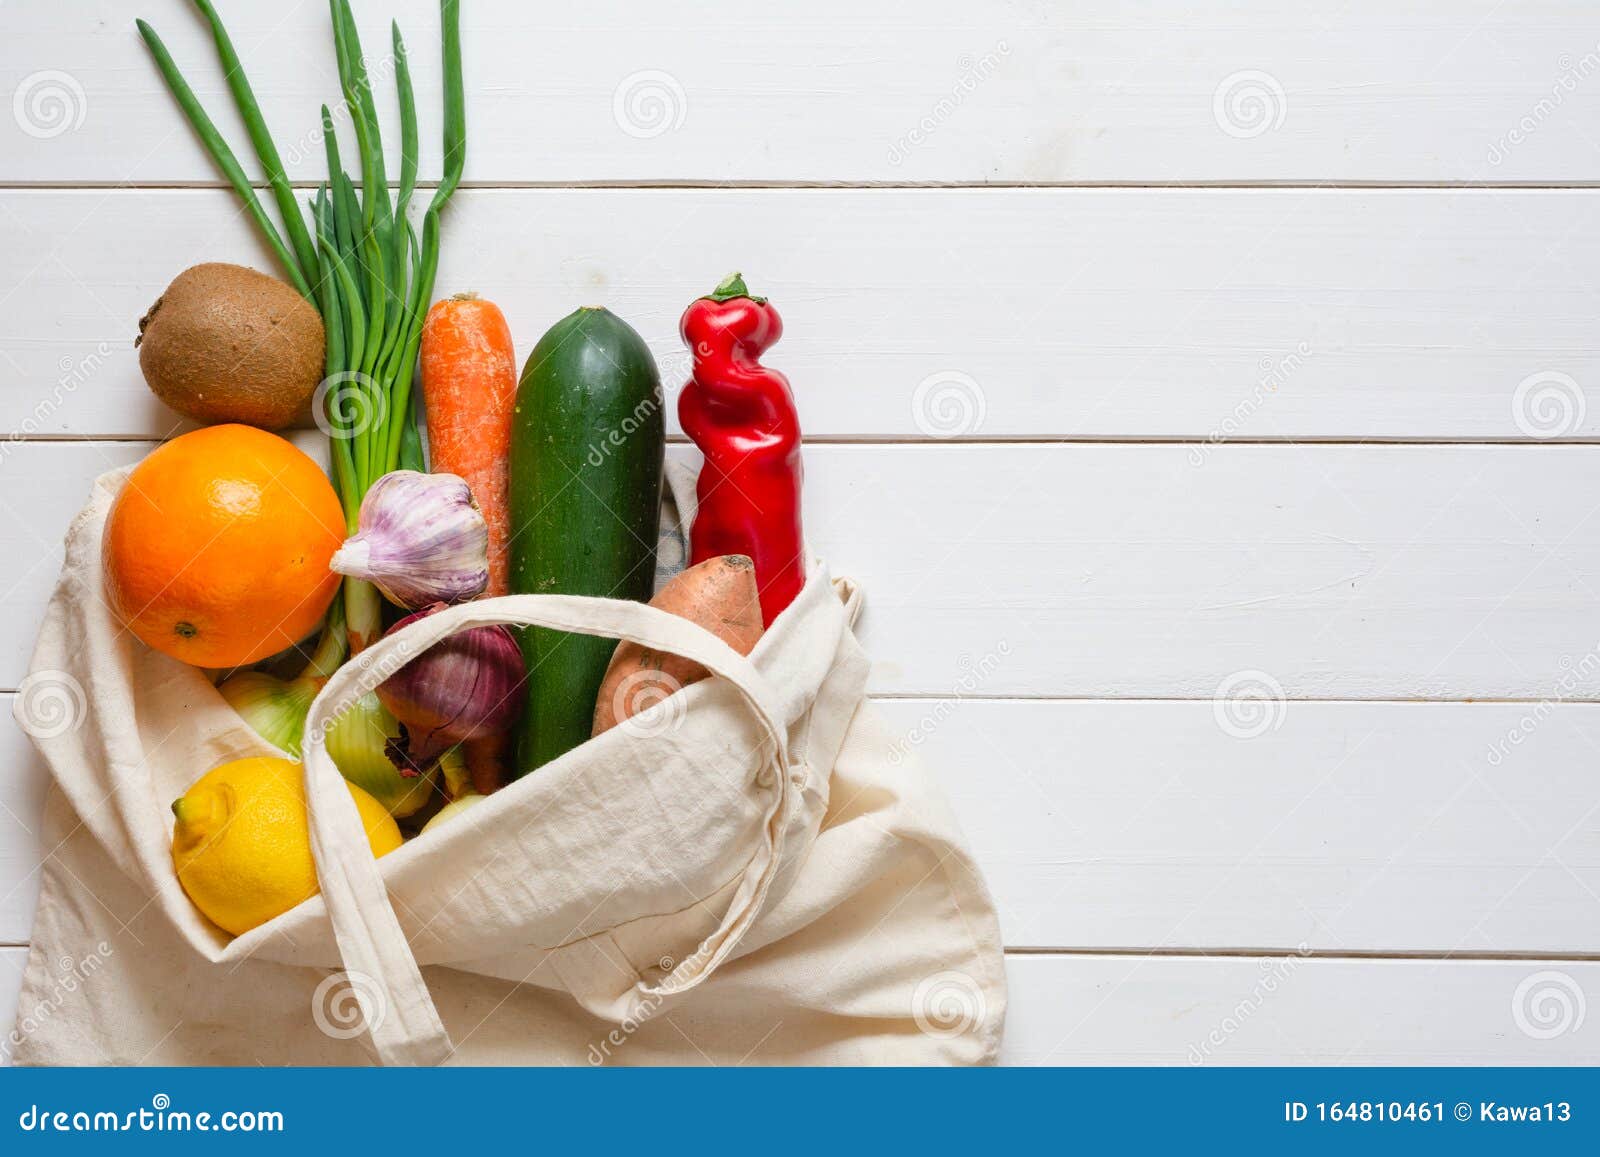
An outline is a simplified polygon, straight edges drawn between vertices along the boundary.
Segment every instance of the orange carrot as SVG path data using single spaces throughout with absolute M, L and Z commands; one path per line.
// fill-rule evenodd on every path
M 422 332 L 420 360 L 431 470 L 457 474 L 467 482 L 487 522 L 489 535 L 487 597 L 507 593 L 509 526 L 507 463 L 517 379 L 512 337 L 500 308 L 469 293 L 436 302 L 427 314 Z
M 456 473 L 466 481 L 487 523 L 489 580 L 484 594 L 491 597 L 508 593 L 509 508 L 507 470 L 512 417 L 518 380 L 511 333 L 500 308 L 469 293 L 436 302 L 427 313 L 422 332 L 420 363 L 432 471 Z M 504 764 L 510 737 L 497 734 L 465 744 L 465 758 L 475 789 L 486 795 L 505 781 Z

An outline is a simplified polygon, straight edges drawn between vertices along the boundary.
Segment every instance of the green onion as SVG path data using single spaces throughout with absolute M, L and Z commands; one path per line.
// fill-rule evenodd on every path
M 193 0 L 209 24 L 230 90 L 284 222 L 288 243 L 268 215 L 242 166 L 199 102 L 154 30 L 142 20 L 137 25 L 172 93 L 203 144 L 267 240 L 289 278 L 323 316 L 326 334 L 324 404 L 335 482 L 348 526 L 354 530 L 362 498 L 375 480 L 401 466 L 424 470 L 422 440 L 411 392 L 423 327 L 438 267 L 442 212 L 460 183 L 465 158 L 465 106 L 458 0 L 441 0 L 444 165 L 439 184 L 423 215 L 420 243 L 409 213 L 418 177 L 418 124 L 408 54 L 397 23 L 390 22 L 400 126 L 399 186 L 391 202 L 376 104 L 350 0 L 328 0 L 342 105 L 351 120 L 360 178 L 360 190 L 343 167 L 333 115 L 325 104 L 320 110 L 328 174 L 308 203 L 309 229 L 241 62 L 211 0 Z M 342 606 L 352 648 L 358 650 L 381 635 L 382 598 L 371 584 L 346 579 Z
M 164 44 L 149 24 L 140 18 L 136 24 L 168 86 L 208 152 L 230 183 L 274 251 L 293 284 L 309 300 L 315 302 L 311 289 L 297 261 L 258 199 L 248 177 L 176 66 Z
M 299 210 L 280 157 L 233 45 L 210 0 L 193 0 L 211 27 L 218 54 L 226 71 L 226 78 L 258 158 L 262 165 L 282 216 L 302 272 L 309 273 L 317 268 L 317 254 Z

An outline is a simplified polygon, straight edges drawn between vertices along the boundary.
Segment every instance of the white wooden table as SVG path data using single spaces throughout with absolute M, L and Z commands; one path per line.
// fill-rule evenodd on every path
M 476 289 L 505 306 L 521 350 L 575 304 L 603 302 L 641 328 L 674 382 L 684 375 L 674 325 L 684 302 L 736 267 L 782 305 L 789 335 L 770 359 L 794 380 L 808 434 L 808 526 L 819 552 L 865 585 L 874 692 L 951 792 L 1002 909 L 1013 988 L 1006 1054 L 1014 1062 L 1567 1062 L 1600 1060 L 1600 177 L 1600 14 L 1588 0 L 1078 0 L 817 0 L 672 6 L 613 0 L 566 6 L 471 0 L 464 15 L 470 135 L 467 188 L 450 209 L 439 289 Z M 138 316 L 173 274 L 202 259 L 273 267 L 170 101 L 119 0 L 5 0 L 0 18 L 0 255 L 0 688 L 16 690 L 70 516 L 99 470 L 136 459 L 180 426 L 144 389 L 131 344 Z M 324 4 L 219 2 L 295 177 L 322 171 L 315 108 L 336 91 Z M 0 765 L 0 1018 L 9 1023 L 35 899 L 44 775 L 24 737 L 8 726 Z M 434 0 L 359 0 L 370 50 L 393 14 L 409 34 L 423 120 L 423 174 L 437 173 L 437 18 Z M 142 2 L 226 134 L 245 150 L 201 22 L 182 0 Z

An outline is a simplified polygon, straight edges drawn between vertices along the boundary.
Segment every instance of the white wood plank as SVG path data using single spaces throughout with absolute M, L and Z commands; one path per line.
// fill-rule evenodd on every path
M 557 13 L 515 0 L 479 0 L 463 12 L 469 128 L 468 178 L 478 181 L 842 181 L 1101 182 L 1294 181 L 1593 181 L 1600 94 L 1592 9 L 1581 0 L 1352 1 L 1332 9 L 1313 0 L 1099 1 L 1062 5 L 1026 0 L 929 0 L 875 5 L 819 0 L 758 7 L 718 0 L 682 13 L 630 0 L 601 0 Z M 0 87 L 60 85 L 69 107 L 0 120 L 0 180 L 130 182 L 215 180 L 133 32 L 133 11 L 113 0 L 10 0 L 0 12 Z M 220 5 L 296 178 L 321 179 L 316 108 L 337 95 L 325 8 L 233 3 Z M 248 153 L 200 21 L 182 0 L 149 0 L 138 9 L 156 25 L 226 134 Z M 437 6 L 430 0 L 394 0 L 382 8 L 407 31 L 423 120 L 424 174 L 438 172 Z M 377 12 L 359 6 L 369 54 L 383 68 L 388 36 Z M 382 111 L 394 142 L 392 92 L 380 85 Z
M 1003 933 L 1011 947 L 1094 949 L 1260 949 L 1421 953 L 1591 953 L 1600 939 L 1600 789 L 1591 771 L 1600 739 L 1600 706 L 1569 704 L 1538 712 L 1531 705 L 1290 703 L 1280 728 L 1246 742 L 1220 731 L 1209 703 L 1116 703 L 893 700 L 880 704 L 907 751 L 915 750 L 947 789 L 1000 909 Z M 11 696 L 3 696 L 0 787 L 0 945 L 29 937 L 41 849 L 37 836 L 47 772 L 10 720 Z
M 1600 1060 L 1600 1029 L 1591 1014 L 1578 1023 L 1564 1010 L 1576 1007 L 1574 993 L 1582 991 L 1586 1006 L 1600 1000 L 1600 964 L 1568 961 L 1424 961 L 1166 957 L 1044 956 L 1008 956 L 1008 1018 L 1002 1063 L 1014 1065 L 1137 1064 L 1441 1064 L 1536 1065 L 1593 1064 Z M 13 1026 L 27 948 L 0 947 L 0 1025 Z
M 1234 698 L 1259 684 L 1293 698 L 1594 698 L 1600 689 L 1591 615 L 1600 567 L 1600 449 L 1588 446 L 1218 446 L 1197 468 L 1186 445 L 812 446 L 808 452 L 806 520 L 812 549 L 868 592 L 860 633 L 876 661 L 871 686 L 875 693 L 946 695 L 975 678 L 981 695 L 1210 699 L 1230 679 Z M 13 444 L 4 466 L 8 478 L 29 480 L 0 497 L 0 688 L 15 688 L 58 563 L 60 536 L 96 472 L 141 457 L 148 445 L 93 443 Z
M 998 905 L 1004 938 L 1009 947 L 1096 949 L 1259 949 L 1415 953 L 1593 953 L 1600 944 L 1600 780 L 1592 773 L 1600 743 L 1600 705 L 1353 703 L 1289 702 L 1277 728 L 1247 740 L 1223 731 L 1209 702 L 891 700 L 880 704 L 904 751 L 915 750 L 947 790 Z
M 686 303 L 736 267 L 783 307 L 787 334 L 769 359 L 793 380 L 809 435 L 833 438 L 1527 439 L 1600 437 L 1600 346 L 1594 333 L 1594 269 L 1600 268 L 1600 191 L 923 190 L 505 190 L 464 193 L 449 213 L 439 293 L 476 289 L 504 306 L 523 355 L 548 325 L 581 303 L 605 303 L 635 324 L 657 352 L 672 390 L 688 376 L 676 323 Z M 205 259 L 274 267 L 226 191 L 0 191 L 0 246 L 15 273 L 0 295 L 0 428 L 13 435 L 165 436 L 177 420 L 146 391 L 132 344 L 138 320 L 178 270 Z
M 1264 947 L 1417 952 L 1584 952 L 1600 939 L 1600 825 L 1592 821 L 1600 790 L 1589 773 L 1600 725 L 1600 706 L 1566 704 L 1538 717 L 1521 705 L 1290 704 L 1282 728 L 1246 743 L 1220 732 L 1208 704 L 888 701 L 881 705 L 909 749 L 917 749 L 949 790 L 1000 907 L 1007 942 L 1014 947 Z M 24 940 L 30 927 L 45 770 L 14 728 L 1 774 L 10 830 L 0 863 L 0 942 Z M 1058 764 L 1037 758 L 1050 749 L 1071 753 Z M 1505 737 L 1525 729 L 1530 735 L 1512 748 Z
M 1568 1065 L 1600 1063 L 1600 964 L 1592 961 L 1443 961 L 1193 957 L 1011 956 L 1006 964 L 1010 986 L 1003 1064 L 1324 1065 Z
M 14 691 L 27 669 L 42 614 L 59 576 L 66 530 L 74 514 L 86 501 L 93 478 L 104 471 L 138 461 L 152 448 L 147 443 L 83 443 L 64 444 L 14 443 L 0 446 L 5 456 L 0 467 L 6 482 L 0 493 L 0 607 L 15 608 L 21 617 L 8 627 L 0 627 L 0 686 Z
M 815 552 L 865 585 L 862 637 L 876 660 L 872 685 L 877 692 L 946 694 L 964 686 L 983 695 L 1210 698 L 1229 681 L 1235 697 L 1255 682 L 1298 698 L 1518 698 L 1543 696 L 1569 684 L 1571 696 L 1592 697 L 1600 685 L 1600 669 L 1591 652 L 1600 452 L 1589 447 L 1221 446 L 1197 469 L 1184 445 L 1052 447 L 812 447 L 808 472 L 807 526 Z

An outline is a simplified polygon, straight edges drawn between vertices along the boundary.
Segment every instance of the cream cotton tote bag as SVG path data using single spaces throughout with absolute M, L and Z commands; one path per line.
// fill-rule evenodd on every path
M 243 756 L 282 754 L 243 725 L 203 672 L 151 651 L 117 624 L 103 599 L 99 541 L 125 470 L 104 474 L 68 533 L 66 557 L 16 709 L 55 778 L 45 814 L 41 894 L 16 1025 L 3 1051 L 19 1064 L 721 1064 L 976 1064 L 995 1060 L 1005 1013 L 1003 955 L 994 908 L 945 802 L 863 698 L 868 663 L 852 632 L 860 594 L 815 562 L 803 591 L 745 659 L 700 627 L 639 603 L 565 596 L 512 596 L 451 607 L 377 643 L 334 675 L 311 708 L 303 757 L 321 894 L 237 939 L 212 926 L 182 893 L 170 861 L 171 801 L 214 765 Z M 452 632 L 490 623 L 530 624 L 638 642 L 700 661 L 715 674 L 529 775 L 379 861 L 372 858 L 348 793 L 319 739 L 329 719 L 411 657 Z M 681 473 L 672 480 L 681 502 L 693 492 Z

